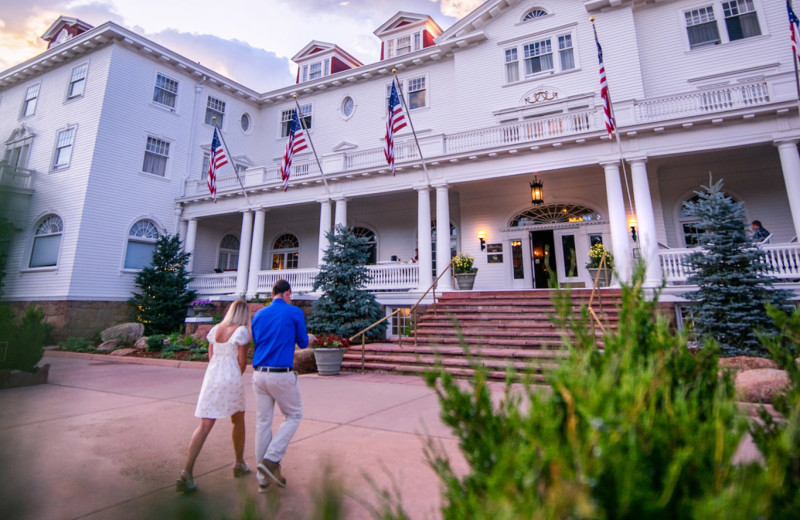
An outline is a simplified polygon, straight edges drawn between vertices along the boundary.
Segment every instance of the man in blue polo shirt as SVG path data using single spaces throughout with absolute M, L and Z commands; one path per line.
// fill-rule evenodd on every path
M 272 303 L 255 314 L 252 324 L 252 332 L 255 348 L 253 359 L 253 385 L 257 407 L 255 449 L 258 468 L 257 476 L 261 493 L 272 482 L 284 488 L 287 481 L 281 476 L 280 465 L 292 437 L 298 428 L 302 415 L 302 404 L 297 375 L 293 370 L 295 344 L 304 349 L 309 343 L 304 315 L 301 309 L 291 305 L 291 285 L 285 280 L 277 280 L 272 291 Z M 284 415 L 284 420 L 273 438 L 272 432 L 272 422 L 275 402 Z

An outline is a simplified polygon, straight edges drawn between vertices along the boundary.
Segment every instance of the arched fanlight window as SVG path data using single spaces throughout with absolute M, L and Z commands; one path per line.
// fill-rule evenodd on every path
M 354 227 L 352 231 L 356 237 L 362 237 L 367 239 L 369 257 L 366 265 L 375 265 L 377 262 L 377 242 L 375 233 L 367 228 L 361 227 Z
M 40 222 L 35 231 L 34 238 L 29 267 L 48 267 L 57 265 L 61 239 L 63 231 L 63 222 L 61 218 L 56 215 L 46 215 Z
M 299 259 L 299 242 L 296 236 L 292 234 L 283 234 L 276 239 L 273 243 L 272 262 L 272 270 L 294 269 L 298 269 Z
M 156 248 L 156 243 L 160 234 L 156 225 L 150 220 L 144 219 L 137 222 L 131 227 L 128 237 L 124 267 L 131 269 L 141 269 L 147 266 L 151 265 L 153 254 Z
M 547 15 L 546 11 L 540 8 L 535 8 L 527 13 L 523 18 L 523 21 L 527 21 L 542 17 Z
M 593 222 L 603 220 L 602 215 L 590 208 L 577 205 L 567 204 L 549 204 L 530 208 L 518 214 L 510 220 L 509 227 L 520 227 L 536 225 L 575 222 Z
M 238 238 L 231 234 L 225 235 L 220 243 L 219 255 L 217 268 L 223 270 L 236 270 L 238 267 L 238 260 L 239 256 L 240 242 Z
M 437 227 L 436 220 L 433 220 L 431 224 L 432 252 L 432 267 L 434 278 L 437 273 L 436 269 L 437 263 L 436 253 L 437 247 L 436 248 L 437 238 Z M 446 259 L 448 263 L 451 258 L 457 254 L 457 231 L 454 225 L 451 222 L 450 227 L 450 258 Z

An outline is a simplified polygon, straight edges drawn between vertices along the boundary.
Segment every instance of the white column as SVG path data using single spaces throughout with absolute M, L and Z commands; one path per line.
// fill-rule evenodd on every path
M 262 208 L 255 211 L 255 219 L 253 231 L 252 244 L 250 252 L 250 262 L 246 296 L 250 298 L 254 297 L 258 289 L 258 276 L 261 269 L 263 251 L 265 222 L 265 215 L 266 211 Z
M 451 251 L 450 248 L 450 223 L 449 196 L 448 185 L 436 186 L 436 211 L 437 233 L 436 253 L 437 259 L 437 276 L 440 275 L 447 266 L 450 260 Z M 453 289 L 452 284 L 452 277 L 448 274 L 447 276 L 443 276 L 439 279 L 438 288 L 442 291 L 450 291 Z
M 238 261 L 237 272 L 235 295 L 240 296 L 245 295 L 247 288 L 249 262 L 253 225 L 253 211 L 244 211 L 242 214 L 242 224 L 240 238 L 240 245 Z
M 797 140 L 792 139 L 784 141 L 776 141 L 776 146 L 778 147 L 782 169 L 794 227 L 795 234 L 800 240 L 800 154 L 798 153 Z
M 620 177 L 619 162 L 601 163 L 605 171 L 606 190 L 610 228 L 612 253 L 614 258 L 615 269 L 620 281 L 629 281 L 631 272 L 630 266 L 631 262 L 631 253 L 628 238 L 628 233 L 623 192 Z
M 328 245 L 327 233 L 331 230 L 331 201 L 327 199 L 320 201 L 320 223 L 318 249 L 318 266 L 323 266 L 323 257 Z
M 189 273 L 193 273 L 194 261 L 194 252 L 196 243 L 197 223 L 197 219 L 188 219 L 185 234 L 183 237 L 184 241 L 184 251 L 190 255 L 186 271 Z
M 646 267 L 645 286 L 658 286 L 662 278 L 659 255 L 655 218 L 646 165 L 647 158 L 630 159 L 633 190 L 638 228 L 637 232 L 640 251 Z
M 427 186 L 422 188 L 418 188 L 418 247 L 419 259 L 418 263 L 419 267 L 419 290 L 424 291 L 428 289 L 433 282 L 432 267 L 431 215 L 429 189 Z M 448 221 L 448 230 L 449 228 L 449 219 Z
M 335 201 L 335 206 L 334 227 L 341 225 L 347 226 L 347 199 L 342 198 Z

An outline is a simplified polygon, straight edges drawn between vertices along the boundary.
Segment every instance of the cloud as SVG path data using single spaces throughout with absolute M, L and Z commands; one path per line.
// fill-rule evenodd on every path
M 458 19 L 462 18 L 484 3 L 484 0 L 441 0 L 441 11 L 444 15 Z
M 145 34 L 144 36 L 194 61 L 198 61 L 203 65 L 254 90 L 262 92 L 287 86 L 293 82 L 288 59 L 279 57 L 274 53 L 257 48 L 238 40 L 227 40 L 211 35 L 200 35 L 168 30 L 153 34 Z

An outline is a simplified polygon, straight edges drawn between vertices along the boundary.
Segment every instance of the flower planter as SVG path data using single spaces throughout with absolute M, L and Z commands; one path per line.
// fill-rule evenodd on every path
M 475 278 L 477 273 L 459 273 L 454 275 L 456 279 L 457 285 L 459 290 L 472 290 L 474 284 Z
M 10 370 L 6 369 L 0 370 L 0 389 L 11 388 L 43 384 L 47 383 L 50 365 L 46 364 L 36 368 L 36 372 L 28 372 L 16 370 Z
M 603 268 L 604 269 L 596 268 L 587 268 L 591 278 L 590 286 L 594 286 L 595 279 L 598 279 L 597 286 L 600 287 L 606 287 L 612 284 L 613 271 L 609 269 Z M 599 279 L 597 277 L 599 272 Z
M 339 374 L 341 365 L 346 348 L 314 348 L 314 355 L 318 373 L 324 376 L 335 375 Z

